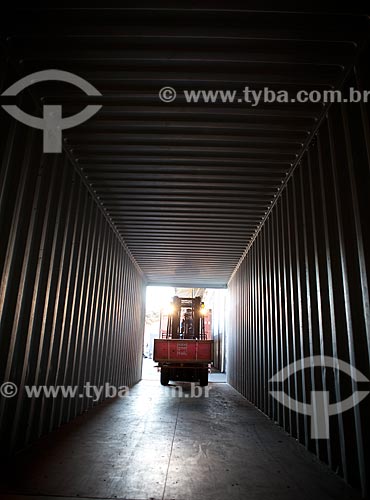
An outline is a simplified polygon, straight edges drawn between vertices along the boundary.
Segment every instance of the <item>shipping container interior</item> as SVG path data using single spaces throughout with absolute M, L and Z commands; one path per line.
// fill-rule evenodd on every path
M 292 2 L 184 1 L 139 2 L 90 4 L 62 2 L 7 6 L 0 19 L 0 500 L 111 498 L 179 500 L 295 499 L 340 500 L 370 498 L 370 23 L 367 9 L 302 6 Z M 201 297 L 207 311 L 204 338 L 190 341 L 213 341 L 213 364 L 207 388 L 176 381 L 161 387 L 153 356 L 153 338 L 165 338 L 170 314 L 165 307 L 173 296 Z

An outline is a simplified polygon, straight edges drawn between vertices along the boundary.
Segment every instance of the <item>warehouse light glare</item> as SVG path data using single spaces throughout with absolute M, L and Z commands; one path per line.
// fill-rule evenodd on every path
M 164 307 L 162 309 L 163 314 L 168 315 L 172 315 L 174 312 L 174 307 L 172 303 L 168 304 Z

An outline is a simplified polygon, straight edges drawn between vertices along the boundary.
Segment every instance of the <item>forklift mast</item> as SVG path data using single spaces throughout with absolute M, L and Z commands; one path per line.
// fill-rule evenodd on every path
M 204 323 L 204 315 L 202 312 L 204 309 L 204 304 L 201 299 L 201 297 L 189 298 L 181 298 L 174 295 L 172 303 L 172 310 L 168 317 L 166 339 L 192 339 L 205 340 L 206 338 Z

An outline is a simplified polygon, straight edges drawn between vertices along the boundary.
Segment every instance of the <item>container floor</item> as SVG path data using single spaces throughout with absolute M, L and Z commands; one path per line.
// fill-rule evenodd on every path
M 158 374 L 154 371 L 155 375 L 138 383 L 125 398 L 108 401 L 40 440 L 2 468 L 1 500 L 63 499 L 72 498 L 104 499 L 119 498 L 124 499 L 227 500 L 301 500 L 358 499 L 357 494 L 305 449 L 250 404 L 226 383 L 210 382 L 208 397 L 191 397 L 190 383 L 160 387 Z

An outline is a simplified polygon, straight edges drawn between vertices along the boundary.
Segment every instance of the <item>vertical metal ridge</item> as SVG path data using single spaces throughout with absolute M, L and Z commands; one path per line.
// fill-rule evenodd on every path
M 55 398 L 29 398 L 25 393 L 25 386 L 77 386 L 82 393 L 86 383 L 100 387 L 107 383 L 118 386 L 131 385 L 140 380 L 144 321 L 145 281 L 103 213 L 66 155 L 44 155 L 41 150 L 41 142 L 33 130 L 14 123 L 9 130 L 3 162 L 0 166 L 0 219 L 3 239 L 0 259 L 2 278 L 0 296 L 0 324 L 1 380 L 15 383 L 20 388 L 17 396 L 11 399 L 0 398 L 0 428 L 1 454 L 7 455 L 15 452 L 93 405 L 92 399 L 76 397 L 67 400 L 59 395 Z
M 368 421 L 370 416 L 369 405 L 367 399 L 347 412 L 330 418 L 330 441 L 312 440 L 310 434 L 310 417 L 286 409 L 268 395 L 268 379 L 279 370 L 290 363 L 309 356 L 333 356 L 350 363 L 370 378 L 369 326 L 369 274 L 370 232 L 368 226 L 370 190 L 370 167 L 367 107 L 359 103 L 332 105 L 306 152 L 268 216 L 244 259 L 229 283 L 231 304 L 242 312 L 232 312 L 228 343 L 229 383 L 318 456 L 366 496 L 370 466 Z M 358 389 L 358 383 L 328 369 L 311 368 L 298 372 L 283 387 L 290 397 L 309 402 L 311 390 L 328 391 L 339 401 Z M 356 80 L 351 74 L 342 92 L 347 93 L 349 86 L 355 86 Z M 264 384 L 264 397 L 260 396 L 259 383 Z M 357 80 L 361 70 L 357 67 Z

